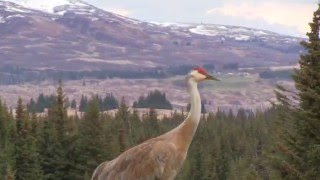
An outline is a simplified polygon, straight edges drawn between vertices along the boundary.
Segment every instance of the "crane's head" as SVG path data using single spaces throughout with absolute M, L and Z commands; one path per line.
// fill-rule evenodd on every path
M 200 82 L 206 80 L 211 80 L 220 81 L 220 80 L 211 75 L 209 75 L 205 69 L 201 67 L 196 67 L 189 73 L 189 77 L 194 79 L 196 82 Z

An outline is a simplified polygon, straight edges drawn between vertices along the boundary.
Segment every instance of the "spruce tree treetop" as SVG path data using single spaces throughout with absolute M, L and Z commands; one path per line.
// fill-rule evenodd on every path
M 320 4 L 319 7 L 314 13 L 313 22 L 309 24 L 312 32 L 307 33 L 308 38 L 309 36 L 309 41 L 303 41 L 301 44 L 306 48 L 307 52 L 301 56 L 299 63 L 300 65 L 300 69 L 295 71 L 294 78 L 295 83 L 296 87 L 299 91 L 300 101 L 301 101 L 300 105 L 302 109 L 312 109 L 312 111 L 320 113 L 318 109 L 313 109 L 314 108 L 319 108 L 316 106 L 310 106 L 310 103 L 320 103 L 319 99 L 316 101 L 315 97 L 319 98 L 320 93 L 320 41 L 319 37 L 320 15 Z

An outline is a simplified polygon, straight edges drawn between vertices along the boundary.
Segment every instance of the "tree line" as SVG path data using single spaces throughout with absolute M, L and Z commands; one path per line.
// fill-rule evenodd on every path
M 53 179 L 89 179 L 95 168 L 101 162 L 112 159 L 121 153 L 133 146 L 167 131 L 175 127 L 183 121 L 188 112 L 175 112 L 169 117 L 165 117 L 160 121 L 157 117 L 157 112 L 151 108 L 148 115 L 140 118 L 136 110 L 131 113 L 123 98 L 120 103 L 118 112 L 113 116 L 101 112 L 99 105 L 99 99 L 95 96 L 88 100 L 88 105 L 83 116 L 68 117 L 65 104 L 65 96 L 61 86 L 59 86 L 54 102 L 48 111 L 48 115 L 39 117 L 34 113 L 28 112 L 21 99 L 17 101 L 16 114 L 9 110 L 3 102 L 0 103 L 0 159 L 0 179 L 26 179 L 30 180 Z M 196 136 L 192 145 L 185 165 L 177 179 L 227 179 L 233 177 L 253 177 L 274 176 L 270 173 L 263 174 L 265 169 L 271 168 L 267 162 L 265 153 L 272 142 L 269 136 L 271 125 L 267 117 L 272 115 L 272 111 L 254 113 L 250 111 L 240 110 L 235 114 L 222 112 L 211 113 L 207 116 L 203 116 Z
M 170 102 L 167 98 L 165 93 L 163 93 L 158 90 L 155 90 L 151 92 L 146 96 L 147 97 L 141 96 L 139 98 L 137 102 L 136 100 L 133 104 L 133 108 L 144 108 L 161 109 L 169 109 L 171 110 L 173 108 Z
M 117 78 L 136 79 L 152 78 L 159 79 L 171 77 L 177 75 L 184 75 L 190 71 L 196 65 L 183 65 L 167 67 L 143 68 L 134 68 L 121 70 L 117 69 L 100 70 L 80 71 L 75 71 L 71 70 L 67 71 L 51 70 L 41 70 L 29 69 L 17 66 L 11 66 L 7 65 L 0 68 L 0 84 L 6 84 L 4 85 L 12 84 L 16 84 L 28 82 L 34 82 L 38 83 L 47 80 L 52 80 L 56 81 L 60 79 L 69 80 L 95 79 Z M 203 64 L 204 67 L 211 71 L 215 69 L 213 62 L 209 64 Z
M 172 106 L 170 102 L 167 98 L 165 93 L 163 93 L 158 90 L 151 91 L 146 97 L 140 96 L 138 100 L 133 103 L 133 108 L 143 108 L 164 109 L 172 109 Z M 52 94 L 53 95 L 44 95 L 42 92 L 35 101 L 32 97 L 26 106 L 29 113 L 34 112 L 39 113 L 43 112 L 54 104 L 56 103 L 56 96 Z M 119 107 L 119 103 L 112 93 L 108 93 L 103 97 L 97 95 L 93 95 L 97 101 L 99 106 L 100 111 L 106 111 L 116 109 Z M 89 96 L 82 95 L 78 105 L 74 99 L 71 101 L 67 98 L 64 99 L 65 107 L 67 108 L 71 108 L 79 110 L 80 112 L 84 112 L 89 104 L 89 102 L 92 97 L 87 97 Z

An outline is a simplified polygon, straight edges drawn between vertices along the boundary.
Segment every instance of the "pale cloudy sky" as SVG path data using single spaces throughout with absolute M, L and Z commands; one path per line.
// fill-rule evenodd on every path
M 134 18 L 146 21 L 166 22 L 197 23 L 207 23 L 244 26 L 269 30 L 284 34 L 299 36 L 304 36 L 309 29 L 308 24 L 311 20 L 313 11 L 317 9 L 318 0 L 234 0 L 85 0 L 88 2 L 101 8 Z

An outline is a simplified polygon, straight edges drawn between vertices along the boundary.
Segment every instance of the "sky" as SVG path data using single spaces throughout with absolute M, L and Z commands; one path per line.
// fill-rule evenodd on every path
M 145 21 L 154 22 L 165 22 L 194 23 L 217 24 L 243 26 L 273 31 L 279 33 L 289 35 L 304 37 L 309 30 L 308 24 L 312 19 L 312 14 L 317 8 L 318 0 L 235 0 L 84 0 L 100 8 L 133 18 Z

